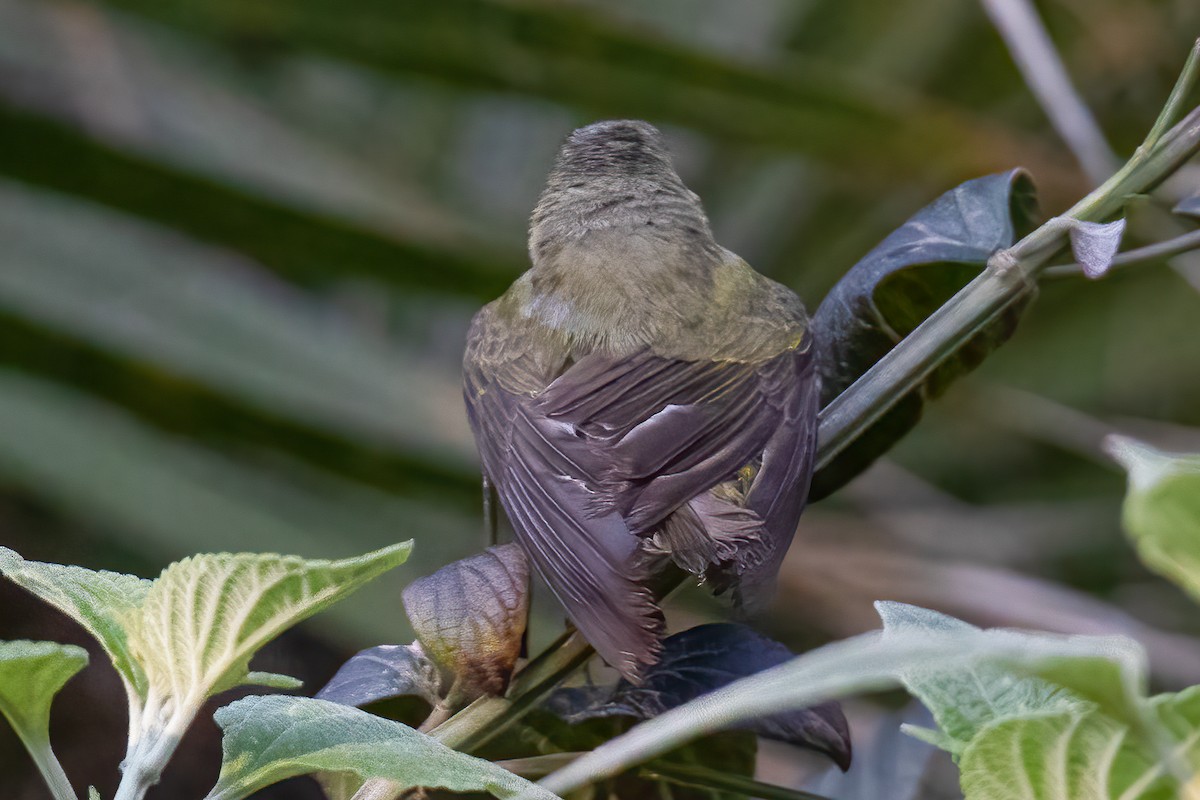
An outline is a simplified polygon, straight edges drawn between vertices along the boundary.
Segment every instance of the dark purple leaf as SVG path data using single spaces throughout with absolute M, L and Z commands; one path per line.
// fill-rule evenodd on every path
M 559 690 L 548 700 L 547 707 L 570 722 L 613 716 L 649 719 L 727 684 L 790 660 L 795 655 L 786 647 L 742 624 L 717 623 L 698 626 L 665 639 L 661 661 L 648 670 L 640 687 L 623 680 L 603 697 L 594 688 Z M 837 702 L 829 702 L 808 709 L 761 718 L 743 727 L 759 735 L 818 751 L 827 755 L 845 771 L 851 761 L 851 745 L 847 723 Z
M 968 181 L 938 198 L 897 229 L 846 273 L 821 303 L 813 319 L 822 379 L 822 406 L 841 393 L 962 287 L 980 273 L 993 252 L 1009 246 L 1034 227 L 1037 214 L 1035 191 L 1029 175 L 1019 169 Z M 814 477 L 808 500 L 820 499 L 845 484 L 901 439 L 919 420 L 925 400 L 939 396 L 954 380 L 972 369 L 1012 335 L 1022 309 L 1009 310 L 958 349 L 922 386 L 904 397 L 868 431 Z
M 438 667 L 426 655 L 418 643 L 408 645 L 382 645 L 361 651 L 346 662 L 316 696 L 316 698 L 351 706 L 360 707 L 379 701 L 402 696 L 417 696 L 433 706 L 438 703 L 440 678 Z
M 449 692 L 451 703 L 456 705 L 468 702 L 482 695 L 498 695 L 505 690 L 520 652 L 528 615 L 529 589 L 529 566 L 523 551 L 514 543 L 489 548 L 480 554 L 452 563 L 431 575 L 414 581 L 404 590 L 403 601 L 408 616 L 425 651 L 439 664 L 454 675 L 454 683 Z

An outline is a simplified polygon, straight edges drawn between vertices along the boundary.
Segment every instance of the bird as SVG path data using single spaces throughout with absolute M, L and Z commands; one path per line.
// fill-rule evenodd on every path
M 803 303 L 792 290 L 757 272 L 738 256 L 717 244 L 699 198 L 678 176 L 661 132 L 643 120 L 616 120 L 593 123 L 570 134 L 561 147 L 529 223 L 529 267 L 501 297 L 480 309 L 470 324 L 463 364 L 463 394 L 487 484 L 493 487 L 518 542 L 582 635 L 625 678 L 636 684 L 660 656 L 665 622 L 648 583 L 655 565 L 667 557 L 720 591 L 731 590 L 735 608 L 749 615 L 766 604 L 803 510 L 814 464 L 819 390 L 813 335 Z

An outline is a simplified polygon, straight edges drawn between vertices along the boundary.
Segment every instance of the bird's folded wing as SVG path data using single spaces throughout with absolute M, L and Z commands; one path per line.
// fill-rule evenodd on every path
M 590 477 L 563 445 L 574 438 L 565 424 L 542 416 L 529 396 L 511 393 L 468 364 L 465 383 L 468 410 L 487 474 L 491 477 L 520 544 L 589 643 L 628 679 L 636 681 L 642 667 L 656 662 L 662 633 L 662 616 L 645 584 L 644 563 L 639 556 L 639 542 L 616 511 L 598 515 L 585 512 L 594 496 Z
M 537 410 L 549 419 L 563 424 L 561 450 L 593 481 L 592 513 L 620 512 L 633 532 L 647 533 L 691 498 L 736 475 L 740 469 L 764 457 L 752 491 L 753 510 L 790 542 L 809 477 L 817 395 L 811 348 L 805 343 L 760 363 L 674 360 L 643 353 L 622 360 L 591 354 L 568 369 L 537 396 Z

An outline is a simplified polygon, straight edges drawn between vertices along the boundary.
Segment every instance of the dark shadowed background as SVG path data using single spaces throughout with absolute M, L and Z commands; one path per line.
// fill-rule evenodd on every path
M 1087 191 L 1090 181 L 1056 135 L 979 4 L 962 0 L 679 0 L 647 2 L 112 0 L 97 3 L 0 0 L 0 543 L 30 557 L 155 576 L 169 561 L 196 551 L 253 550 L 342 557 L 412 537 L 417 545 L 408 564 L 282 640 L 265 655 L 275 669 L 305 676 L 315 690 L 353 649 L 412 638 L 398 601 L 403 583 L 483 546 L 475 455 L 458 393 L 459 361 L 469 316 L 523 270 L 525 222 L 559 142 L 573 128 L 601 118 L 644 117 L 666 131 L 682 176 L 703 198 L 719 241 L 816 305 L 839 276 L 906 216 L 961 180 L 1023 164 L 1033 173 L 1049 216 Z M 1124 478 L 1094 452 L 1094 417 L 1172 447 L 1196 445 L 1200 423 L 1200 263 L 1187 257 L 1122 272 L 1098 284 L 1066 279 L 1047 286 L 1013 340 L 927 412 L 924 422 L 888 459 L 807 513 L 782 575 L 780 601 L 761 625 L 797 650 L 877 626 L 872 599 L 904 600 L 946 611 L 980 624 L 1130 633 L 1146 644 L 1162 687 L 1200 681 L 1200 620 L 1181 592 L 1142 569 L 1120 533 L 1118 511 Z M 1052 0 L 1038 5 L 1074 81 L 1118 154 L 1127 155 L 1152 123 L 1200 26 L 1196 0 Z M 73 779 L 112 795 L 124 724 L 115 678 L 98 658 L 57 704 L 57 746 Z M 9 586 L 0 586 L 0 637 L 83 641 L 82 632 Z M 220 742 L 205 718 L 154 797 L 200 797 L 216 772 Z M 18 800 L 43 796 L 14 736 L 0 729 L 0 795 Z M 720 604 L 686 592 L 673 613 L 676 627 L 720 613 Z M 781 782 L 801 780 L 787 750 L 766 749 L 763 776 Z M 533 644 L 552 637 L 561 623 L 542 602 Z M 1134 223 L 1126 246 L 1172 234 Z M 850 709 L 860 732 L 881 722 L 866 705 Z M 301 782 L 275 796 L 311 796 Z

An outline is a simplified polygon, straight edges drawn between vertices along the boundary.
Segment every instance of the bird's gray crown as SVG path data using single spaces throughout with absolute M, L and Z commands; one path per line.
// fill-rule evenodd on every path
M 576 130 L 566 140 L 560 150 L 551 179 L 576 177 L 655 178 L 673 177 L 678 181 L 661 133 L 653 126 L 641 120 L 614 120 L 598 122 Z
M 713 252 L 717 251 L 698 197 L 685 186 L 673 166 L 662 136 L 654 126 L 639 120 L 600 121 L 574 131 L 563 144 L 530 223 L 530 253 L 536 267 L 593 230 L 636 232 L 639 237 L 665 240 L 678 236 L 681 249 L 691 249 L 694 245 Z

